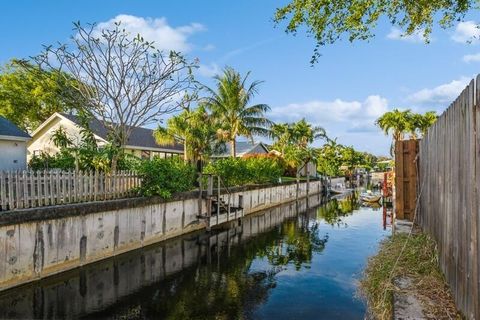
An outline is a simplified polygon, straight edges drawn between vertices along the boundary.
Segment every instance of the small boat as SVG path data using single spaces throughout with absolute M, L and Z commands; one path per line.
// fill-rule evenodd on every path
M 381 195 L 379 194 L 373 194 L 369 189 L 367 192 L 360 195 L 360 199 L 364 202 L 371 203 L 378 203 L 381 199 Z

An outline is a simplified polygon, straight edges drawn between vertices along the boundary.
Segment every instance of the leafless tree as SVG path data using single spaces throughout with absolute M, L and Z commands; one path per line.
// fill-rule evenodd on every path
M 43 68 L 65 71 L 76 79 L 75 90 L 79 92 L 86 102 L 85 110 L 93 116 L 103 122 L 109 131 L 109 139 L 114 149 L 119 150 L 126 145 L 134 127 L 142 126 L 161 121 L 165 115 L 179 110 L 182 95 L 194 86 L 192 69 L 196 67 L 196 62 L 190 62 L 178 52 L 164 52 L 156 49 L 154 43 L 144 40 L 140 34 L 133 35 L 123 28 L 120 21 L 109 29 L 100 29 L 95 23 L 84 26 L 77 22 L 74 26 L 74 31 L 69 44 L 59 44 L 55 46 L 45 46 L 43 52 L 33 59 Z M 115 152 L 112 161 L 112 169 L 115 170 L 119 152 Z

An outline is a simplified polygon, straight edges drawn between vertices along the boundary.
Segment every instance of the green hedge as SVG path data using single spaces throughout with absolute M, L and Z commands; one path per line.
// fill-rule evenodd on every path
M 204 173 L 217 175 L 221 177 L 227 186 L 235 186 L 251 184 L 257 184 L 277 182 L 284 172 L 284 165 L 280 160 L 272 157 L 251 157 L 249 158 L 229 158 L 217 160 L 208 164 L 203 171 Z
M 173 193 L 188 191 L 194 189 L 196 178 L 196 172 L 195 167 L 185 162 L 179 157 L 175 157 L 164 159 L 156 157 L 151 160 L 145 160 L 139 165 L 138 172 L 142 180 L 142 185 L 140 189 L 140 193 L 145 196 L 150 196 L 157 195 L 167 199 L 171 197 Z

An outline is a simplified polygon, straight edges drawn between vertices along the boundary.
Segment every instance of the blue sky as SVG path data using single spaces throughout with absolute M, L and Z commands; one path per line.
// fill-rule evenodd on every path
M 300 33 L 295 36 L 285 34 L 281 25 L 275 28 L 272 19 L 275 8 L 286 1 L 262 0 L 229 1 L 195 0 L 155 1 L 141 0 L 23 1 L 2 2 L 0 13 L 0 64 L 12 59 L 31 56 L 40 52 L 43 44 L 67 41 L 72 32 L 72 21 L 108 23 L 119 17 L 135 32 L 141 31 L 145 37 L 156 41 L 158 47 L 181 49 L 191 58 L 199 58 L 201 67 L 198 73 L 198 80 L 211 85 L 211 76 L 228 64 L 242 72 L 252 71 L 251 79 L 264 81 L 255 102 L 270 104 L 272 111 L 270 115 L 276 121 L 295 121 L 304 117 L 312 123 L 325 127 L 330 136 L 338 137 L 338 142 L 378 154 L 388 154 L 390 140 L 372 124 L 378 115 L 395 107 L 413 109 L 417 111 L 435 110 L 442 112 L 480 68 L 480 47 L 476 40 L 466 43 L 470 38 L 479 34 L 474 22 L 480 22 L 479 14 L 467 16 L 466 22 L 460 23 L 448 30 L 435 29 L 431 44 L 425 45 L 419 35 L 402 39 L 399 31 L 382 22 L 377 29 L 377 37 L 367 42 L 348 43 L 344 41 L 322 49 L 323 55 L 313 68 L 309 63 L 314 45 L 313 40 Z

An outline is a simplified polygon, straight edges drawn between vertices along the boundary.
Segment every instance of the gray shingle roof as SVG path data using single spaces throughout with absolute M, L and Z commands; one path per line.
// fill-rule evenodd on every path
M 253 144 L 251 142 L 247 141 L 236 141 L 235 146 L 236 144 L 236 152 L 237 156 L 241 156 L 245 154 L 268 153 L 268 151 L 265 146 L 261 143 L 257 143 Z M 213 155 L 216 157 L 229 157 L 231 152 L 231 146 L 228 142 L 225 145 L 225 151 L 221 153 Z
M 31 137 L 30 135 L 22 130 L 12 122 L 1 116 L 0 117 L 0 136 L 8 136 L 20 138 L 30 139 Z
M 134 127 L 130 136 L 128 140 L 127 145 L 142 148 L 159 148 L 166 149 L 179 152 L 183 152 L 183 145 L 179 144 L 171 145 L 161 145 L 157 144 L 153 136 L 153 130 L 141 127 Z M 92 119 L 89 123 L 90 130 L 95 134 L 103 139 L 107 140 L 108 129 L 105 126 L 100 120 L 96 119 Z M 70 120 L 78 125 L 82 125 L 80 119 L 75 115 L 70 114 L 62 113 L 62 117 L 63 116 Z

